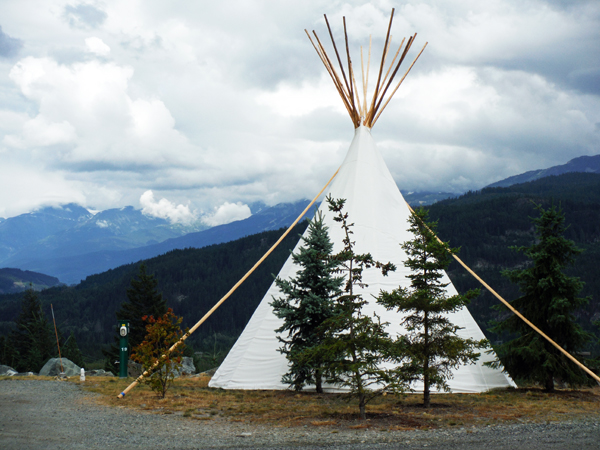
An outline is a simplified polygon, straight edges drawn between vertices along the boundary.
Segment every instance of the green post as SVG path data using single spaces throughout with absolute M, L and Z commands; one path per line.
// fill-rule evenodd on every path
M 128 345 L 129 325 L 129 321 L 125 320 L 118 322 L 118 327 L 120 339 L 119 341 L 120 351 L 119 378 L 127 378 L 128 372 L 128 366 L 129 350 Z

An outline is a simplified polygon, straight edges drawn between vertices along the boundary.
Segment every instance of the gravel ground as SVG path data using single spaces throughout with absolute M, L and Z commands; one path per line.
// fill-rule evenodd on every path
M 0 380 L 0 449 L 109 449 L 247 449 L 260 448 L 283 449 L 413 449 L 420 448 L 454 450 L 495 449 L 561 449 L 596 450 L 600 448 L 600 421 L 584 421 L 543 424 L 527 424 L 492 426 L 477 428 L 427 431 L 385 431 L 366 429 L 333 431 L 323 428 L 283 428 L 222 420 L 200 421 L 169 415 L 157 415 L 120 408 L 112 408 L 99 405 L 94 401 L 94 394 L 81 390 L 76 384 L 56 381 L 16 380 Z

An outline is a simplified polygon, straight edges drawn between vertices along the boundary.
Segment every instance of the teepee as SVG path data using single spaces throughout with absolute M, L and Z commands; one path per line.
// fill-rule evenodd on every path
M 406 287 L 410 286 L 409 271 L 403 264 L 406 256 L 400 245 L 413 237 L 408 231 L 408 219 L 411 213 L 371 136 L 371 129 L 379 116 L 412 67 L 414 61 L 394 89 L 390 90 L 392 82 L 416 36 L 410 37 L 404 46 L 403 39 L 386 73 L 384 69 L 390 46 L 390 33 L 393 17 L 393 9 L 372 99 L 367 99 L 368 72 L 362 71 L 363 97 L 359 95 L 349 53 L 345 19 L 344 25 L 347 59 L 346 71 L 343 66 L 328 23 L 325 17 L 342 75 L 338 75 L 321 42 L 314 31 L 315 40 L 311 40 L 336 86 L 355 126 L 355 134 L 347 154 L 327 194 L 334 198 L 346 199 L 345 209 L 353 226 L 356 253 L 371 253 L 375 260 L 394 263 L 398 269 L 384 278 L 378 270 L 365 270 L 364 283 L 369 286 L 361 290 L 363 298 L 372 300 L 365 308 L 365 315 L 375 311 L 385 322 L 390 322 L 388 332 L 392 335 L 402 334 L 399 313 L 386 310 L 375 302 L 374 298 L 382 290 L 391 291 L 399 286 Z M 208 386 L 229 389 L 287 389 L 289 385 L 282 383 L 282 377 L 288 370 L 288 360 L 278 350 L 281 346 L 275 331 L 283 322 L 275 316 L 270 305 L 274 297 L 282 296 L 278 287 L 273 283 L 230 352 L 211 380 Z M 479 392 L 515 384 L 501 371 L 483 365 L 496 357 L 482 350 L 480 359 L 474 364 L 461 366 L 453 372 L 453 378 L 447 383 L 453 392 Z M 479 339 L 485 337 L 467 309 L 463 309 L 449 316 L 453 323 L 461 327 L 458 333 L 461 337 Z M 336 251 L 341 249 L 342 231 L 326 206 L 320 208 Z M 278 275 L 282 280 L 294 277 L 298 269 L 290 256 Z M 446 275 L 448 296 L 457 292 Z M 301 239 L 294 252 L 303 244 Z

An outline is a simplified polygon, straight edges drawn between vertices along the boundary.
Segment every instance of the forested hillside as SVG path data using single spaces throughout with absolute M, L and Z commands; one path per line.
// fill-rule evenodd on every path
M 59 285 L 60 281 L 56 278 L 44 274 L 12 268 L 0 268 L 0 294 L 6 294 L 22 292 L 30 287 L 35 290 L 40 290 Z
M 600 174 L 570 173 L 505 188 L 486 188 L 481 191 L 468 193 L 458 198 L 442 201 L 429 207 L 431 217 L 439 222 L 439 233 L 442 239 L 450 241 L 451 245 L 461 247 L 459 256 L 493 288 L 508 300 L 515 298 L 518 294 L 517 287 L 500 274 L 503 269 L 521 267 L 526 261 L 522 254 L 510 249 L 511 246 L 529 246 L 533 241 L 533 226 L 530 218 L 538 216 L 534 203 L 546 207 L 553 203 L 562 207 L 568 226 L 566 237 L 573 240 L 583 250 L 567 273 L 581 278 L 586 283 L 582 295 L 592 297 L 588 307 L 578 314 L 583 326 L 598 335 L 598 328 L 591 323 L 600 319 Z M 481 327 L 488 333 L 489 322 L 498 315 L 490 306 L 500 304 L 498 300 L 486 291 L 482 291 L 482 295 L 472 303 L 470 309 Z M 479 286 L 478 282 L 456 263 L 452 264 L 449 274 L 459 292 Z M 494 340 L 503 338 L 489 334 L 489 338 Z
M 191 326 L 199 319 L 242 277 L 283 233 L 284 229 L 257 234 L 228 243 L 197 249 L 175 250 L 146 261 L 148 273 L 155 274 L 159 282 L 159 289 L 176 314 L 184 317 L 183 327 Z M 45 310 L 49 313 L 49 304 L 53 303 L 56 320 L 64 336 L 74 331 L 81 350 L 90 358 L 99 358 L 101 346 L 111 343 L 115 332 L 116 318 L 115 313 L 126 299 L 126 292 L 131 279 L 138 274 L 139 263 L 122 266 L 97 275 L 91 276 L 76 286 L 65 286 L 44 290 L 39 295 Z M 215 339 L 222 345 L 230 345 L 241 331 L 273 280 L 272 273 L 276 275 L 307 225 L 305 221 L 296 227 L 270 256 L 190 339 L 196 349 L 206 347 L 212 349 Z M 0 335 L 7 333 L 20 309 L 21 294 L 0 296 Z

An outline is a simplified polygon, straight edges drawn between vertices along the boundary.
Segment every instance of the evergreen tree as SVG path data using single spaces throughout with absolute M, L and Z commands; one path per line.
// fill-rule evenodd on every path
M 333 308 L 333 299 L 341 294 L 342 277 L 334 277 L 333 272 L 339 263 L 331 257 L 333 246 L 320 214 L 309 224 L 307 238 L 303 237 L 304 245 L 292 257 L 295 264 L 300 267 L 295 278 L 284 280 L 277 278 L 275 282 L 285 297 L 275 298 L 271 305 L 276 316 L 284 320 L 284 324 L 275 331 L 279 333 L 288 332 L 287 338 L 277 337 L 284 345 L 280 350 L 290 362 L 290 368 L 283 378 L 284 382 L 291 384 L 297 390 L 301 390 L 305 385 L 314 384 L 318 393 L 322 393 L 322 362 L 318 360 L 300 360 L 299 356 L 304 351 L 321 343 L 323 335 L 318 331 L 323 322 L 332 316 Z
M 2 335 L 0 338 L 0 364 L 5 365 L 12 366 L 14 359 L 12 350 L 7 336 Z
M 83 357 L 78 345 L 73 331 L 71 333 L 67 339 L 61 347 L 62 355 L 63 357 L 68 359 L 77 365 L 83 368 L 84 364 Z
M 143 341 L 146 334 L 145 324 L 142 318 L 145 316 L 162 317 L 167 311 L 166 302 L 157 290 L 158 282 L 155 276 L 147 273 L 146 265 L 143 262 L 140 266 L 137 278 L 132 279 L 129 287 L 126 292 L 128 300 L 122 303 L 120 308 L 116 314 L 117 320 L 129 320 L 130 326 L 130 332 L 128 338 L 130 348 L 136 347 Z M 118 371 L 113 363 L 119 359 L 119 338 L 115 333 L 115 343 L 107 350 L 103 350 L 106 360 L 105 365 L 106 369 L 115 373 Z
M 37 294 L 34 290 L 30 288 L 24 294 L 21 306 L 21 311 L 15 322 L 16 327 L 10 334 L 8 339 L 11 352 L 12 362 L 11 366 L 20 372 L 24 372 L 29 371 L 38 372 L 49 359 L 58 355 L 56 348 L 53 331 L 43 311 Z
M 371 254 L 357 254 L 354 249 L 355 243 L 351 238 L 352 233 L 351 226 L 348 222 L 348 213 L 343 211 L 345 200 L 328 198 L 329 209 L 337 215 L 333 219 L 340 224 L 344 233 L 342 252 L 332 256 L 339 264 L 334 273 L 344 276 L 345 283 L 342 295 L 334 299 L 334 311 L 332 317 L 324 321 L 320 331 L 324 336 L 321 344 L 305 351 L 301 356 L 309 360 L 316 358 L 323 363 L 323 371 L 326 381 L 350 388 L 350 396 L 357 398 L 361 418 L 366 419 L 366 405 L 371 399 L 385 391 L 393 381 L 388 371 L 381 367 L 391 342 L 385 330 L 385 323 L 381 323 L 378 316 L 365 315 L 362 310 L 367 303 L 358 291 L 363 284 L 363 273 L 365 269 L 378 268 L 385 276 L 390 271 L 395 270 L 395 266 L 389 262 L 384 264 L 374 260 Z
M 407 359 L 399 364 L 396 370 L 398 377 L 407 381 L 422 380 L 424 387 L 423 405 L 430 408 L 430 387 L 434 386 L 440 389 L 449 389 L 446 382 L 452 375 L 451 370 L 461 364 L 473 363 L 481 355 L 474 350 L 484 347 L 487 342 L 460 338 L 456 333 L 459 327 L 451 323 L 447 317 L 448 313 L 457 311 L 467 305 L 472 298 L 478 295 L 478 291 L 470 291 L 466 294 L 448 297 L 445 289 L 449 283 L 443 283 L 444 271 L 452 260 L 448 245 L 437 240 L 435 236 L 436 223 L 427 223 L 427 211 L 420 207 L 409 219 L 410 226 L 409 231 L 414 234 L 414 239 L 401 245 L 408 257 L 404 264 L 412 271 L 408 278 L 412 281 L 409 289 L 400 287 L 389 293 L 382 291 L 377 301 L 389 310 L 393 309 L 403 314 L 402 324 L 408 332 L 395 341 L 395 353 Z
M 574 262 L 574 257 L 581 252 L 571 240 L 566 239 L 563 235 L 566 229 L 564 215 L 561 209 L 553 205 L 548 209 L 543 209 L 541 205 L 536 205 L 541 215 L 534 219 L 536 242 L 528 247 L 518 247 L 513 249 L 523 253 L 531 259 L 532 264 L 524 269 L 505 270 L 503 274 L 519 286 L 522 296 L 512 301 L 511 305 L 559 345 L 573 355 L 592 337 L 577 324 L 573 312 L 590 302 L 588 298 L 577 297 L 584 285 L 578 278 L 566 276 L 563 269 Z M 545 339 L 514 314 L 492 328 L 496 332 L 518 333 L 518 337 L 496 348 L 496 352 L 505 369 L 514 378 L 541 384 L 548 391 L 554 391 L 554 379 L 558 378 L 571 384 L 581 384 L 586 382 L 587 376 Z

